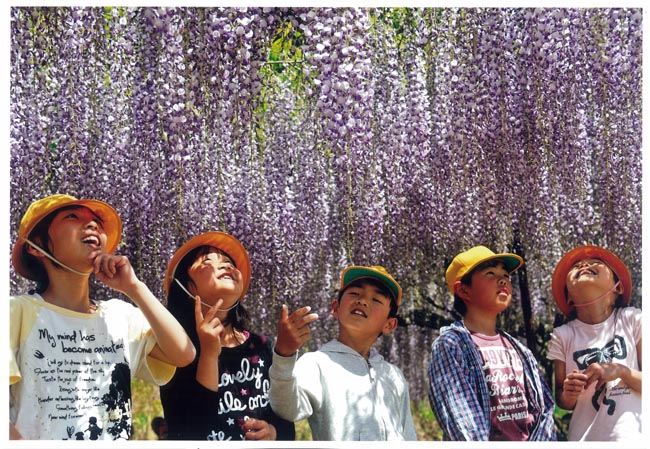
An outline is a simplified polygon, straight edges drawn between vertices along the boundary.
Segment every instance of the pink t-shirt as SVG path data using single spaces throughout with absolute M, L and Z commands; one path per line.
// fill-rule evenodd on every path
M 491 421 L 490 440 L 497 441 L 524 441 L 528 439 L 530 427 L 535 419 L 528 411 L 528 403 L 526 395 L 522 362 L 517 352 L 507 340 L 500 335 L 489 336 L 472 332 L 472 339 L 477 346 L 484 362 L 482 369 L 490 396 L 490 417 Z

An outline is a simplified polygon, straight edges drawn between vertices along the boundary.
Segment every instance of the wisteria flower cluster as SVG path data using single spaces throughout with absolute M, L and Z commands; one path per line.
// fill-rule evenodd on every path
M 398 333 L 381 341 L 382 350 L 407 372 L 415 398 L 426 398 L 426 352 L 438 326 L 452 320 L 452 301 L 444 284 L 444 271 L 454 254 L 477 244 L 526 255 L 525 275 L 517 278 L 530 303 L 517 303 L 502 317 L 518 335 L 548 332 L 557 314 L 550 293 L 551 272 L 562 254 L 576 245 L 590 243 L 608 247 L 629 264 L 634 282 L 633 305 L 641 306 L 641 154 L 642 10 L 622 8 L 228 8 L 12 7 L 11 12 L 10 212 L 12 244 L 22 215 L 32 200 L 57 192 L 106 200 L 119 210 L 125 226 L 119 251 L 129 256 L 142 279 L 162 298 L 162 276 L 173 251 L 194 234 L 219 229 L 236 235 L 250 251 L 254 276 L 246 301 L 259 331 L 274 336 L 279 304 L 310 305 L 322 316 L 311 343 L 312 348 L 334 335 L 336 322 L 327 316 L 341 270 L 348 264 L 383 264 L 403 285 L 405 293 Z M 11 293 L 23 292 L 28 286 L 12 272 Z M 530 322 L 521 319 L 522 310 L 533 311 Z

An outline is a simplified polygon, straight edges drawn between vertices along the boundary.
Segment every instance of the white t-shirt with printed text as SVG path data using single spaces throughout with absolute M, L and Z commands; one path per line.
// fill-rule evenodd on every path
M 131 380 L 136 377 L 160 384 L 168 382 L 175 371 L 174 366 L 146 357 L 156 343 L 147 320 L 138 308 L 118 298 L 100 302 L 95 312 L 87 314 L 79 313 L 47 303 L 39 295 L 10 297 L 10 419 L 24 438 L 58 440 L 106 440 L 129 439 L 132 433 Z

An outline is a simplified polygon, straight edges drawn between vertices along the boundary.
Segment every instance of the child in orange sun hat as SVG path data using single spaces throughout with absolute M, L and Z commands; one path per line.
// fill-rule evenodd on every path
M 568 323 L 554 329 L 547 357 L 555 362 L 556 403 L 562 408 L 573 411 L 569 427 L 568 439 L 572 441 L 590 441 L 637 440 L 641 437 L 641 393 L 642 315 L 640 309 L 629 306 L 632 290 L 631 277 L 626 265 L 612 252 L 598 246 L 586 245 L 575 248 L 564 255 L 555 268 L 552 280 L 552 289 L 556 304 L 562 313 L 570 319 Z

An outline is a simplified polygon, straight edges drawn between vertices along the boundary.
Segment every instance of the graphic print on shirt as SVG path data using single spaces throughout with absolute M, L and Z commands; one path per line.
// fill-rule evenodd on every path
M 627 346 L 622 336 L 615 335 L 613 339 L 601 348 L 589 348 L 574 352 L 573 359 L 576 362 L 578 369 L 583 370 L 593 363 L 605 364 L 610 363 L 615 359 L 625 360 L 628 354 Z M 603 395 L 602 404 L 607 406 L 607 415 L 613 415 L 616 408 L 616 402 L 611 397 L 623 394 L 627 394 L 624 387 L 616 387 L 612 390 L 624 390 L 622 391 L 610 392 L 610 397 Z M 595 410 L 600 410 L 600 397 L 606 390 L 607 384 L 605 384 L 593 394 L 591 401 Z
M 489 336 L 478 334 L 472 334 L 472 340 L 476 345 L 483 361 L 482 371 L 489 395 L 490 417 L 490 440 L 522 441 L 527 439 L 535 416 L 529 412 L 529 406 L 526 394 L 526 384 L 522 360 L 518 352 L 506 338 L 501 335 Z
M 226 369 L 220 375 L 218 390 L 221 394 L 218 403 L 217 413 L 221 417 L 221 421 L 226 423 L 229 431 L 213 430 L 207 436 L 207 440 L 227 440 L 238 439 L 245 440 L 245 436 L 241 430 L 241 426 L 247 419 L 252 418 L 260 419 L 260 411 L 270 406 L 268 394 L 270 387 L 268 376 L 265 376 L 265 360 L 257 355 L 242 358 L 235 371 Z
M 497 418 L 500 422 L 527 419 L 527 406 L 523 389 L 524 381 L 524 374 L 522 364 L 514 349 L 495 346 L 484 346 L 479 348 L 484 361 L 483 371 L 491 399 L 491 413 L 498 412 Z
M 33 406 L 39 409 L 36 414 L 45 420 L 47 428 L 60 430 L 63 434 L 48 436 L 53 439 L 97 440 L 108 435 L 113 439 L 128 439 L 132 434 L 130 391 L 130 369 L 124 354 L 124 344 L 122 340 L 114 341 L 102 334 L 95 334 L 83 329 L 72 329 L 65 332 L 56 332 L 41 324 L 32 335 L 31 354 L 24 354 L 27 359 L 23 374 L 25 385 L 37 385 L 29 394 Z
M 119 363 L 114 368 L 111 374 L 111 383 L 109 387 L 109 392 L 103 395 L 102 402 L 107 407 L 110 425 L 107 429 L 107 432 L 112 435 L 114 440 L 121 438 L 129 439 L 132 433 L 131 416 L 131 409 L 130 370 L 128 364 L 124 363 Z

